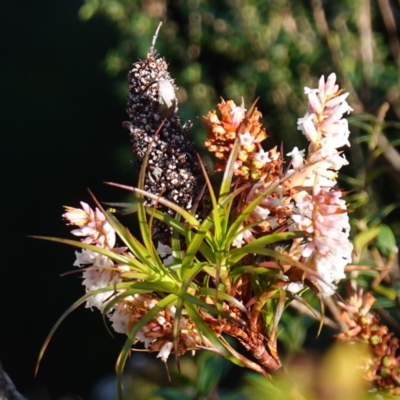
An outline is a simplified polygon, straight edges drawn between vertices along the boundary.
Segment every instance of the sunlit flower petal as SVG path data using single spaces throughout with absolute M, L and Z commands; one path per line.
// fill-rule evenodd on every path
M 159 242 L 157 248 L 157 252 L 160 256 L 162 258 L 166 257 L 167 255 L 171 255 L 172 253 L 172 249 L 170 246 L 162 244 L 163 243 Z

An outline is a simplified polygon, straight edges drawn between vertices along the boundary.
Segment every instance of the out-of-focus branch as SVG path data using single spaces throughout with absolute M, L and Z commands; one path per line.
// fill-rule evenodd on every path
M 295 301 L 290 302 L 290 306 L 295 309 L 308 316 L 316 320 L 320 320 L 321 316 L 321 313 L 316 310 L 312 311 L 307 307 L 305 305 L 298 301 L 294 300 Z M 324 325 L 328 326 L 334 329 L 339 329 L 339 323 L 338 325 L 335 321 L 325 316 L 324 315 L 323 320 Z
M 395 17 L 394 19 L 393 11 L 390 5 L 389 0 L 378 0 L 378 4 L 380 9 L 385 26 L 388 32 L 389 38 L 389 44 L 393 57 L 396 62 L 400 63 L 400 45 L 399 38 L 396 26 Z
M 365 0 L 359 10 L 358 17 L 358 27 L 360 35 L 361 45 L 361 53 L 363 72 L 365 81 L 368 82 L 370 81 L 372 75 L 373 55 L 373 43 L 371 21 L 371 7 L 370 0 Z
M 386 99 L 391 106 L 392 109 L 398 118 L 400 119 L 400 95 L 399 97 L 400 91 L 400 85 L 397 85 L 391 90 L 387 93 Z
M 321 0 L 311 0 L 311 5 L 316 26 L 319 33 L 326 41 L 329 47 L 333 62 L 337 71 L 342 71 L 342 61 L 340 55 L 341 52 L 340 47 L 340 42 L 332 37 L 332 33 L 330 32 L 325 13 Z M 363 105 L 357 94 L 351 81 L 346 74 L 341 73 L 341 78 L 347 90 L 352 93 L 352 107 L 356 113 L 362 113 L 364 109 Z
M 341 312 L 339 308 L 332 298 L 328 297 L 324 299 L 325 303 L 326 304 L 337 323 L 341 332 L 343 332 L 349 328 L 345 322 L 343 320 L 341 316 Z
M 400 154 L 394 147 L 389 146 L 389 142 L 385 135 L 381 132 L 377 138 L 378 147 L 387 147 L 384 151 L 381 156 L 389 168 L 388 172 L 393 180 L 395 182 L 396 182 L 398 187 L 400 187 Z M 400 191 L 397 194 L 400 199 Z
M 12 381 L 8 375 L 3 369 L 1 363 L 0 364 L 0 400 L 28 400 L 22 396 L 16 389 Z

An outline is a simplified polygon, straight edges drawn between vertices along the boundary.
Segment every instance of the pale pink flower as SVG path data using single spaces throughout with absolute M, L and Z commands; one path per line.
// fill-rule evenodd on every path
M 307 87 L 304 88 L 304 93 L 308 95 L 308 97 L 310 104 L 310 108 L 318 113 L 321 113 L 323 109 L 321 102 L 317 95 L 318 91 L 318 89 L 311 89 Z
M 260 220 L 260 221 L 265 219 L 269 216 L 270 212 L 267 208 L 256 206 L 252 213 L 252 216 L 256 219 Z
M 82 283 L 86 288 L 86 292 L 89 293 L 92 291 L 108 287 L 123 281 L 119 276 L 119 274 L 114 272 L 114 271 L 102 268 L 96 268 L 94 269 L 89 269 L 83 272 L 83 277 L 84 279 Z M 88 298 L 86 302 L 86 307 L 89 308 L 95 307 L 102 311 L 108 302 L 113 298 L 113 294 L 117 295 L 119 293 L 114 293 L 114 289 L 110 291 L 107 291 L 96 294 Z
M 243 240 L 245 243 L 249 243 L 257 239 L 255 237 L 253 234 L 250 229 L 248 229 L 243 232 Z
M 109 320 L 112 322 L 112 326 L 115 332 L 123 334 L 129 334 L 129 325 L 131 314 L 129 307 L 127 302 L 121 301 L 116 305 L 112 315 L 109 316 Z
M 79 252 L 75 251 L 76 259 L 73 265 L 79 267 L 79 268 L 84 267 L 88 268 L 82 275 L 84 279 L 82 283 L 85 287 L 87 292 L 99 289 L 121 282 L 120 273 L 114 270 L 117 268 L 122 272 L 130 271 L 130 266 L 120 265 L 115 266 L 114 262 L 108 257 L 87 249 L 83 249 Z M 96 307 L 102 311 L 107 303 L 114 291 L 108 291 L 94 295 L 87 300 L 86 307 Z M 126 251 L 125 247 L 113 249 L 116 253 Z
M 112 260 L 105 256 L 88 249 L 84 249 L 80 252 L 75 252 L 76 258 L 74 266 L 89 268 L 83 272 L 82 277 L 84 278 L 82 284 L 86 289 L 87 294 L 88 293 L 123 281 L 122 280 L 119 273 L 113 270 L 114 264 Z M 96 294 L 87 299 L 86 306 L 90 308 L 95 307 L 102 311 L 111 298 L 114 291 L 108 291 Z
M 242 98 L 242 104 L 239 106 L 235 106 L 233 102 L 231 105 L 231 122 L 234 127 L 238 127 L 244 119 L 246 110 L 244 107 L 244 101 Z
M 244 134 L 239 134 L 240 142 L 241 146 L 251 146 L 253 143 L 255 139 L 255 137 L 251 135 L 247 130 Z
M 238 234 L 234 240 L 232 244 L 233 248 L 234 247 L 240 248 L 245 243 L 243 239 L 243 232 L 239 234 Z M 243 229 L 242 225 L 239 229 L 239 230 Z
M 80 226 L 86 225 L 94 219 L 94 213 L 87 203 L 83 202 L 80 202 L 82 209 L 75 208 L 67 206 L 64 208 L 68 211 L 61 216 L 68 220 L 71 225 L 75 225 Z
M 160 357 L 163 362 L 166 362 L 173 348 L 173 343 L 171 342 L 166 342 L 162 347 L 158 355 L 157 356 L 159 359 Z
M 268 155 L 268 152 L 266 152 L 262 149 L 260 149 L 258 153 L 254 153 L 253 157 L 254 161 L 255 161 L 263 165 L 264 165 L 268 162 L 271 162 L 271 160 Z
M 156 339 L 154 338 L 150 338 L 145 335 L 145 332 L 146 334 L 148 330 L 147 327 L 145 327 L 141 330 L 140 330 L 136 336 L 136 340 L 137 340 L 140 342 L 144 343 L 144 347 L 147 349 Z
M 317 132 L 315 121 L 315 114 L 311 114 L 307 113 L 303 118 L 299 118 L 297 123 L 298 125 L 298 129 L 301 130 L 308 140 L 312 142 L 317 142 L 319 139 L 318 130 Z
M 76 257 L 76 260 L 73 265 L 79 267 L 80 267 L 93 264 L 98 256 L 100 255 L 90 250 L 84 249 L 80 252 L 76 251 L 75 253 Z
M 160 242 L 158 242 L 157 251 L 161 258 L 167 257 L 165 256 L 170 255 L 172 254 L 172 249 L 170 246 L 163 244 Z
M 301 150 L 300 150 L 296 147 L 294 147 L 292 151 L 292 152 L 285 154 L 288 156 L 292 157 L 292 166 L 295 171 L 304 167 L 304 161 L 305 149 Z
M 69 221 L 69 224 L 78 226 L 81 228 L 70 231 L 73 235 L 82 237 L 81 242 L 89 244 L 94 244 L 99 247 L 110 249 L 114 247 L 116 239 L 115 231 L 107 221 L 105 216 L 97 207 L 94 212 L 86 203 L 81 202 L 82 209 L 65 206 L 67 212 L 63 214 L 63 217 Z
M 305 285 L 300 282 L 291 282 L 282 288 L 293 293 L 297 293 L 303 289 Z

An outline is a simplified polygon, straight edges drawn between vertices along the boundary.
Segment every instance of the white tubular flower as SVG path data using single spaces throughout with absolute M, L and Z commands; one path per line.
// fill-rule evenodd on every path
M 297 293 L 303 289 L 305 285 L 300 282 L 292 282 L 288 284 L 284 287 L 287 291 L 289 291 L 293 293 Z
M 250 146 L 254 143 L 255 139 L 255 137 L 251 135 L 247 130 L 244 134 L 239 134 L 240 142 L 241 146 Z
M 319 138 L 318 136 L 318 132 L 315 125 L 314 121 L 315 117 L 315 114 L 311 114 L 307 113 L 303 118 L 299 118 L 298 121 L 298 129 L 301 130 L 308 140 L 312 142 L 317 142 Z
M 84 249 L 80 252 L 75 252 L 76 257 L 76 261 L 74 262 L 74 266 L 83 267 L 89 267 L 82 275 L 84 279 L 82 283 L 85 287 L 87 293 L 121 282 L 120 274 L 113 270 L 114 263 L 107 257 L 87 249 Z M 96 294 L 87 299 L 86 306 L 88 308 L 97 307 L 101 312 L 110 299 L 114 291 L 108 291 Z
M 73 265 L 79 267 L 81 267 L 91 265 L 96 262 L 96 258 L 100 255 L 90 250 L 84 249 L 81 252 L 75 251 L 76 259 Z
M 159 242 L 157 248 L 157 252 L 160 256 L 162 258 L 166 257 L 167 255 L 171 255 L 172 253 L 172 249 L 170 246 L 162 244 L 163 243 Z
M 348 124 L 346 120 L 342 118 L 344 114 L 353 111 L 346 101 L 348 93 L 343 93 L 336 83 L 336 75 L 333 73 L 327 78 L 326 83 L 323 75 L 319 81 L 318 89 L 305 88 L 305 92 L 308 96 L 308 110 L 305 116 L 298 119 L 298 129 L 300 129 L 310 142 L 307 159 L 305 161 L 305 166 L 316 165 L 303 184 L 305 186 L 309 185 L 313 186 L 316 177 L 324 179 L 323 186 L 333 187 L 336 183 L 337 172 L 342 166 L 347 164 L 347 160 L 341 156 L 338 149 L 344 146 L 351 146 L 348 140 L 349 134 Z M 318 182 L 322 184 L 320 180 Z
M 160 359 L 164 362 L 166 362 L 173 348 L 173 343 L 171 342 L 166 342 L 162 347 L 158 355 L 157 354 L 157 358 L 162 358 Z
M 162 260 L 164 265 L 167 266 L 172 265 L 174 262 L 174 257 L 171 253 L 171 255 L 167 257 Z M 186 253 L 183 251 L 181 251 L 180 254 L 181 259 L 183 259 Z
M 242 246 L 245 242 L 243 239 L 243 232 L 239 234 L 238 234 L 234 240 L 232 244 L 233 247 L 241 248 Z M 242 226 L 238 229 L 241 230 L 243 228 Z
M 233 104 L 230 104 L 230 109 L 231 115 L 232 121 L 231 119 L 232 124 L 234 127 L 238 127 L 244 119 L 246 110 L 244 107 L 244 101 L 242 98 L 242 102 L 240 106 L 237 106 Z
M 288 156 L 292 157 L 292 166 L 294 170 L 298 170 L 304 167 L 304 161 L 305 149 L 301 150 L 300 150 L 296 147 L 294 147 L 292 151 L 292 152 L 285 154 Z
M 138 332 L 135 339 L 140 342 L 144 343 L 144 347 L 147 349 L 156 339 L 146 337 L 145 332 L 143 332 L 147 329 L 142 329 L 142 330 Z
M 255 163 L 260 164 L 260 168 L 264 165 L 269 162 L 271 162 L 271 160 L 269 157 L 269 153 L 264 151 L 263 149 L 260 149 L 258 153 L 254 153 L 253 157 L 254 157 L 253 159 Z
M 121 300 L 116 306 L 114 310 L 112 315 L 109 316 L 109 320 L 112 322 L 112 326 L 115 332 L 123 334 L 129 334 L 129 324 L 131 316 L 131 312 L 129 308 L 127 303 Z
M 257 205 L 253 211 L 252 216 L 255 216 L 253 217 L 260 220 L 265 220 L 269 215 L 270 214 L 270 210 L 269 209 L 258 206 Z

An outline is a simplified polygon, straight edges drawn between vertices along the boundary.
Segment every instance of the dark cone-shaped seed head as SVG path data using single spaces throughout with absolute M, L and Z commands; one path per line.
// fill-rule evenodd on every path
M 137 157 L 139 166 L 141 167 L 149 145 L 153 145 L 147 162 L 144 189 L 149 192 L 167 199 L 187 210 L 191 209 L 200 192 L 200 186 L 197 180 L 201 172 L 194 148 L 194 144 L 185 137 L 193 124 L 189 121 L 181 123 L 178 113 L 178 102 L 175 95 L 177 88 L 168 71 L 168 66 L 164 58 L 158 58 L 152 48 L 145 60 L 140 60 L 134 64 L 128 74 L 129 90 L 129 97 L 127 111 L 130 120 L 123 124 L 130 132 L 133 151 Z M 169 227 L 157 221 L 154 226 L 154 237 L 168 243 L 171 236 L 171 231 Z M 175 212 L 159 203 L 156 208 L 174 217 Z M 158 135 L 154 135 L 159 129 L 164 117 L 165 121 Z M 145 199 L 147 207 L 155 203 Z

